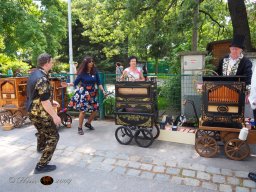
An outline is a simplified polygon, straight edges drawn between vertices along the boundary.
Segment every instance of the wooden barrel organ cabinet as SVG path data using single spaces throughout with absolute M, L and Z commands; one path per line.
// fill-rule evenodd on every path
M 134 82 L 126 81 L 116 82 L 115 87 L 116 104 L 115 109 L 115 123 L 118 125 L 123 125 L 116 129 L 115 136 L 118 142 L 125 145 L 129 144 L 132 140 L 134 138 L 137 144 L 142 147 L 149 147 L 158 136 L 159 136 L 160 130 L 157 124 L 158 117 L 157 98 L 157 86 L 156 79 L 153 78 L 148 81 L 138 81 Z
M 7 124 L 11 124 L 15 127 L 21 127 L 24 123 L 27 117 L 27 113 L 25 109 L 25 104 L 27 96 L 26 93 L 27 83 L 28 77 L 13 77 L 9 78 L 0 78 L 0 106 L 1 110 L 0 115 L 0 124 L 2 125 Z M 52 87 L 53 95 L 53 99 L 57 101 L 61 106 L 63 109 L 67 103 L 66 88 L 61 88 L 61 80 L 57 78 L 51 78 L 50 81 Z M 61 117 L 62 123 L 65 127 L 68 123 L 72 123 L 72 117 L 65 112 L 67 111 L 60 110 L 57 114 Z
M 27 118 L 25 109 L 26 93 L 27 77 L 14 77 L 12 78 L 1 78 L 0 81 L 0 108 L 1 106 L 0 121 L 1 125 L 3 125 L 7 123 L 10 123 L 14 125 L 14 127 L 20 127 L 24 122 L 26 118 Z
M 228 76 L 224 77 L 214 76 L 210 77 L 203 77 L 203 88 L 202 97 L 203 101 L 202 108 L 202 116 L 200 122 L 199 128 L 196 133 L 195 148 L 199 155 L 205 157 L 214 157 L 219 151 L 219 142 L 223 142 L 225 155 L 229 158 L 235 160 L 242 160 L 250 155 L 250 149 L 248 144 L 252 144 L 256 143 L 256 130 L 250 130 L 246 141 L 239 140 L 238 137 L 241 128 L 245 126 L 244 121 L 244 115 L 245 93 L 246 87 L 244 81 L 245 77 L 237 76 Z

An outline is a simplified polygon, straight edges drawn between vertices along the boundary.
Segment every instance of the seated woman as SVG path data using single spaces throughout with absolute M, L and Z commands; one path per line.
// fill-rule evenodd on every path
M 123 72 L 122 77 L 121 75 L 121 80 L 132 81 L 144 81 L 145 79 L 141 71 L 137 69 L 137 58 L 134 56 L 130 56 L 128 60 L 129 60 L 130 67 L 126 68 Z

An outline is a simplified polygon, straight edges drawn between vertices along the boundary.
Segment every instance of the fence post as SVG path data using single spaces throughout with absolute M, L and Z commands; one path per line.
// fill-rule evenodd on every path
M 101 120 L 105 119 L 104 106 L 103 104 L 104 96 L 102 92 L 102 90 L 101 92 L 99 88 L 98 90 L 99 94 L 99 115 Z M 99 72 L 100 82 L 101 80 L 102 85 L 104 88 L 105 90 L 105 75 L 101 72 Z

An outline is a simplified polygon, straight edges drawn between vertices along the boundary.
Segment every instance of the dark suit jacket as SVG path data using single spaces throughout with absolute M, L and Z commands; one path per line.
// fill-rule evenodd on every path
M 236 76 L 246 76 L 246 85 L 252 84 L 251 83 L 252 71 L 252 64 L 250 60 L 248 58 L 244 57 L 243 57 L 240 62 L 238 66 L 238 67 L 237 71 Z M 221 76 L 222 76 L 223 66 L 223 59 L 226 58 L 228 58 L 228 56 L 227 56 L 220 60 L 219 65 L 217 71 L 217 73 Z

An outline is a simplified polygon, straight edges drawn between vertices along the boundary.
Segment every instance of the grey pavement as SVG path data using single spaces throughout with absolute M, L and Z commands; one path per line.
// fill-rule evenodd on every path
M 101 192 L 116 191 L 141 191 L 139 192 L 159 191 L 256 191 L 256 184 L 247 178 L 248 172 L 252 170 L 256 170 L 256 159 L 255 146 L 251 146 L 252 152 L 252 156 L 243 161 L 235 161 L 227 159 L 222 152 L 214 158 L 202 158 L 195 151 L 193 145 L 189 145 L 160 141 L 156 140 L 149 148 L 140 148 L 133 142 L 129 145 L 120 145 L 116 140 L 114 134 L 117 127 L 113 121 L 108 120 L 102 121 L 98 120 L 93 122 L 94 131 L 85 130 L 85 134 L 81 136 L 77 134 L 77 124 L 78 119 L 75 118 L 71 128 L 62 128 L 60 131 L 60 139 L 52 159 L 51 164 L 57 164 L 57 170 L 46 174 L 33 175 L 33 170 L 40 156 L 36 151 L 36 139 L 35 135 L 36 131 L 32 125 L 28 125 L 8 131 L 0 130 L 0 160 L 1 164 L 0 173 L 0 191 L 77 191 L 97 191 Z M 40 183 L 40 179 L 47 174 L 54 179 L 53 185 L 45 186 Z

